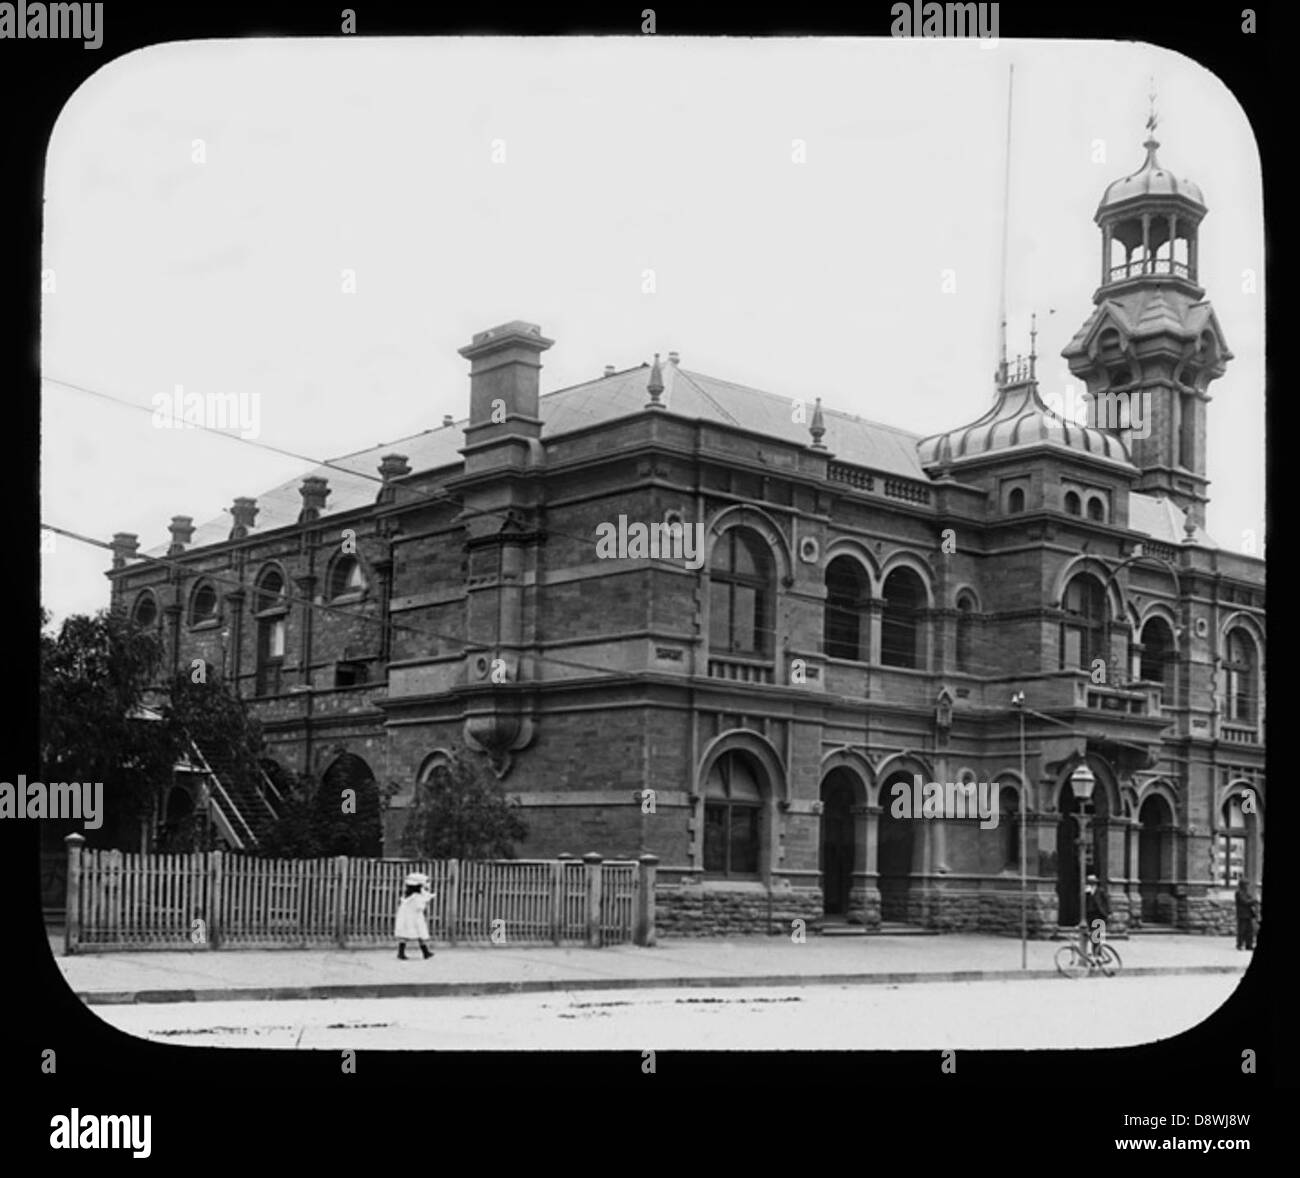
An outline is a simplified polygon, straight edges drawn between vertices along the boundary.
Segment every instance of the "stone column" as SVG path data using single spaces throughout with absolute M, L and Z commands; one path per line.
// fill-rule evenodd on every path
M 872 597 L 867 604 L 868 640 L 867 662 L 873 666 L 881 665 L 882 618 L 885 601 L 884 597 Z
M 881 809 L 880 805 L 868 805 L 862 808 L 865 815 L 864 867 L 864 891 L 865 909 L 863 917 L 865 927 L 878 928 L 881 916 L 878 869 L 878 831 Z

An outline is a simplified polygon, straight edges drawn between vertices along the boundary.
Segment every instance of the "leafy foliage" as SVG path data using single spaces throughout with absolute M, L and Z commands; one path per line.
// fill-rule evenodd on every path
M 349 763 L 331 768 L 322 783 L 307 775 L 296 776 L 286 790 L 281 786 L 284 799 L 278 820 L 259 844 L 259 853 L 274 857 L 309 858 L 340 856 L 377 857 L 382 853 L 382 803 L 379 789 L 362 769 L 362 763 L 354 759 Z M 344 789 L 355 790 L 355 812 L 344 811 L 342 799 Z
M 407 822 L 403 836 L 403 852 L 411 857 L 471 859 L 514 858 L 514 844 L 527 838 L 527 828 L 520 816 L 518 803 L 510 801 L 498 781 L 461 754 L 435 768 L 428 782 L 417 785 L 413 805 L 407 810 Z
M 140 819 L 151 814 L 158 790 L 170 781 L 182 740 L 173 726 L 147 716 L 142 707 L 151 684 L 155 682 L 162 657 L 161 644 L 121 615 L 104 610 L 93 616 L 79 615 L 66 618 L 56 634 L 48 632 L 49 615 L 43 611 L 40 644 L 40 699 L 39 752 L 41 772 L 45 781 L 103 781 L 104 787 L 105 825 L 95 842 L 138 830 Z

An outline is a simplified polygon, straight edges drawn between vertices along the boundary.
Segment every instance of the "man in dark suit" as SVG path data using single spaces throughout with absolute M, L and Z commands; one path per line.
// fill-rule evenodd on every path
M 1105 891 L 1099 884 L 1098 877 L 1094 874 L 1089 874 L 1086 880 L 1085 909 L 1087 928 L 1090 943 L 1104 939 L 1108 929 L 1110 914 L 1109 900 Z M 1103 923 L 1099 931 L 1096 927 L 1095 922 L 1099 920 Z
M 1237 949 L 1254 950 L 1255 923 L 1258 915 L 1258 903 L 1254 896 L 1252 887 L 1244 876 L 1239 879 L 1235 895 L 1237 934 Z

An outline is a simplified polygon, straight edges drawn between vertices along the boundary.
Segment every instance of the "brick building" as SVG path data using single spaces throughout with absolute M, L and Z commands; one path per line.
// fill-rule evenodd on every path
M 139 557 L 136 536 L 115 536 L 111 600 L 162 635 L 174 669 L 202 658 L 235 684 L 262 720 L 278 764 L 327 782 L 393 781 L 402 787 L 384 821 L 389 854 L 416 783 L 457 747 L 481 755 L 525 808 L 530 835 L 519 854 L 660 855 L 659 926 L 667 932 L 761 929 L 793 917 L 1018 930 L 1021 848 L 1028 866 L 1030 927 L 1039 935 L 1078 916 L 1073 774 L 1083 764 L 1095 775 L 1088 863 L 1108 882 L 1116 922 L 1227 930 L 1235 873 L 1262 879 L 1264 561 L 1219 545 L 1205 532 L 1208 388 L 1232 357 L 1198 277 L 1197 238 L 1206 207 L 1198 188 L 1161 168 L 1151 141 L 1142 168 L 1108 187 L 1097 212 L 1103 259 L 1092 311 L 1063 354 L 1098 411 L 1086 422 L 1048 411 L 1037 386 L 1034 357 L 1000 366 L 990 407 L 970 424 L 926 438 L 688 370 L 676 354 L 541 396 L 541 356 L 552 344 L 535 325 L 515 321 L 478 334 L 460 351 L 469 363 L 469 417 L 323 467 L 199 527 L 177 515 L 160 564 Z M 999 819 L 899 817 L 893 786 L 921 782 L 991 782 Z M 637 547 L 637 524 L 702 527 L 701 558 Z M 612 556 L 596 543 L 604 524 L 628 541 Z M 1021 775 L 1019 691 L 1023 692 L 1026 776 Z

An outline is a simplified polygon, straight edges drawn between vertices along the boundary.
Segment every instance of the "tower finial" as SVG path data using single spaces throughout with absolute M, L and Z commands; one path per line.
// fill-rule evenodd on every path
M 1036 360 L 1036 340 L 1037 336 L 1036 321 L 1036 311 L 1031 313 L 1030 349 L 1029 358 L 1029 376 L 1031 380 L 1035 380 Z
M 1150 79 L 1151 88 L 1149 94 L 1149 116 L 1147 121 L 1146 128 L 1149 134 L 1153 138 L 1158 124 L 1158 117 L 1156 111 L 1156 105 L 1157 95 L 1155 78 L 1153 74 Z

